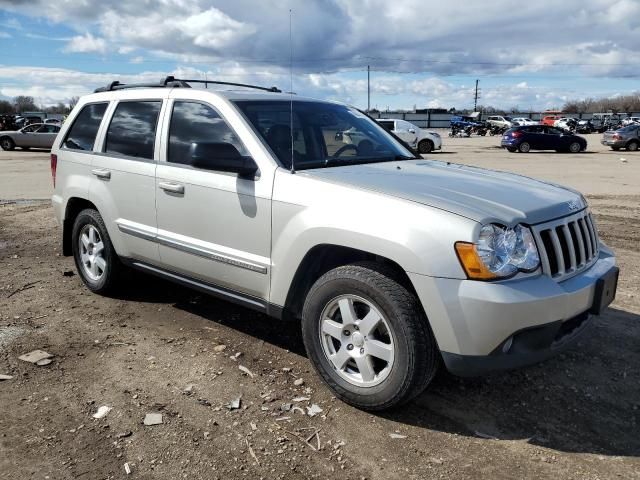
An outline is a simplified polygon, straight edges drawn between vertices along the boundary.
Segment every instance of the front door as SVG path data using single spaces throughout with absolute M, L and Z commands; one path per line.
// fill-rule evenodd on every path
M 417 142 L 417 134 L 415 126 L 405 121 L 399 120 L 396 122 L 395 133 L 398 137 L 411 146 L 415 146 Z
M 166 157 L 158 166 L 156 180 L 158 238 L 162 266 L 167 269 L 212 284 L 262 299 L 267 299 L 269 294 L 272 173 L 264 172 L 254 178 L 242 178 L 236 174 L 195 168 L 190 165 L 190 150 L 193 143 L 231 143 L 245 156 L 250 152 L 221 113 L 224 109 L 238 121 L 238 114 L 225 104 L 215 106 L 209 103 L 211 97 L 207 96 L 201 101 L 179 97 L 184 93 L 174 90 L 175 98 L 167 111 L 167 117 L 164 124 L 167 147 L 162 149 Z

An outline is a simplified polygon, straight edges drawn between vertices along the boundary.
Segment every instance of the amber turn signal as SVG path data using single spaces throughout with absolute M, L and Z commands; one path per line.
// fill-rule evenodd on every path
M 489 270 L 478 255 L 474 244 L 465 242 L 456 242 L 455 249 L 459 259 L 469 279 L 480 280 L 491 280 L 499 277 Z

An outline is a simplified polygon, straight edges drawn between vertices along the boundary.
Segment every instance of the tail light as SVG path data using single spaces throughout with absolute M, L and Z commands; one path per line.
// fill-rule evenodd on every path
M 523 134 L 523 133 L 519 131 L 515 131 L 510 133 L 513 138 L 518 138 L 522 136 Z
M 621 135 L 620 135 L 616 133 L 614 133 L 612 137 L 615 140 L 622 140 L 622 139 Z
M 54 188 L 55 188 L 56 180 L 57 160 L 57 155 L 55 154 L 51 154 L 50 156 L 50 160 L 51 172 L 53 183 Z

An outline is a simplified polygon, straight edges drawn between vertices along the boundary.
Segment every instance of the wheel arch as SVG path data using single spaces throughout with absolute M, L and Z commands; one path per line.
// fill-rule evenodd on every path
M 98 210 L 94 204 L 85 198 L 77 197 L 72 197 L 68 199 L 66 206 L 63 223 L 62 248 L 64 256 L 72 256 L 72 235 L 73 225 L 78 214 L 83 210 L 87 208 Z
M 313 247 L 307 252 L 298 266 L 290 284 L 286 297 L 283 316 L 289 319 L 300 319 L 307 294 L 318 279 L 327 272 L 337 267 L 365 261 L 375 262 L 392 275 L 394 279 L 412 293 L 416 294 L 415 288 L 404 269 L 396 262 L 390 258 L 355 248 L 333 244 L 321 244 Z

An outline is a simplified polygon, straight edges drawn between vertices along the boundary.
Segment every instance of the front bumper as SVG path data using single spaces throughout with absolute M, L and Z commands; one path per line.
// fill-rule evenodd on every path
M 615 258 L 607 246 L 601 245 L 599 258 L 589 269 L 569 279 L 559 283 L 546 275 L 528 276 L 500 282 L 487 282 L 429 277 L 415 274 L 409 274 L 427 314 L 447 369 L 456 375 L 469 376 L 518 367 L 538 362 L 554 355 L 571 344 L 586 327 L 596 296 L 596 287 L 598 280 L 615 267 Z

